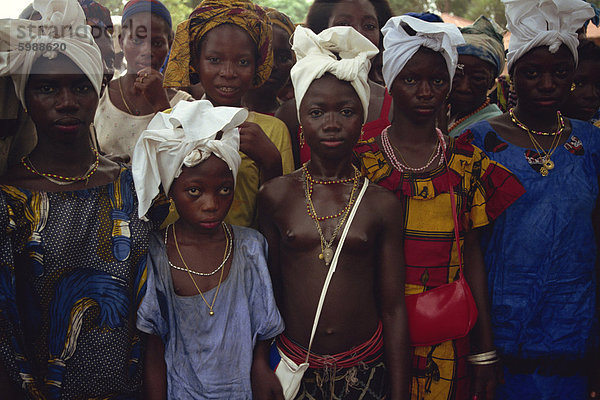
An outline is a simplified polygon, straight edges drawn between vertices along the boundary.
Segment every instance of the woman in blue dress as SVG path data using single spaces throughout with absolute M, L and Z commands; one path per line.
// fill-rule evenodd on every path
M 483 149 L 491 159 L 505 165 L 519 178 L 527 192 L 498 218 L 489 234 L 485 250 L 495 343 L 503 362 L 505 383 L 497 388 L 497 399 L 587 399 L 596 388 L 594 379 L 589 379 L 589 362 L 596 347 L 596 270 L 597 252 L 594 228 L 600 226 L 595 218 L 597 214 L 598 180 L 600 173 L 600 130 L 585 122 L 567 119 L 560 114 L 559 107 L 571 89 L 577 61 L 577 29 L 594 14 L 588 3 L 577 0 L 553 0 L 542 2 L 534 0 L 505 3 L 508 27 L 512 34 L 508 55 L 508 69 L 518 97 L 517 105 L 506 114 L 473 125 L 463 134 L 475 136 L 473 144 Z

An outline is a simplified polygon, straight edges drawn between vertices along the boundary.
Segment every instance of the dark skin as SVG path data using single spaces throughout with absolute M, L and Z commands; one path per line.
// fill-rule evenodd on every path
M 402 241 L 402 204 L 390 193 L 375 185 L 370 185 L 348 233 L 334 277 L 328 290 L 312 348 L 315 353 L 332 354 L 347 350 L 368 340 L 376 329 L 379 320 L 383 321 L 386 364 L 389 375 L 389 399 L 406 398 L 408 381 L 408 342 L 404 296 L 398 294 L 404 292 L 404 266 L 402 249 L 396 244 Z M 313 221 L 307 213 L 302 170 L 292 173 L 264 184 L 259 194 L 259 224 L 269 243 L 269 265 L 278 306 L 286 324 L 286 336 L 303 346 L 307 347 L 318 301 L 327 271 L 324 262 L 318 258 L 321 249 L 320 238 Z M 363 111 L 359 98 L 350 84 L 328 74 L 312 83 L 303 100 L 300 111 L 307 142 L 311 146 L 312 156 L 307 169 L 316 180 L 345 179 L 353 176 L 352 149 L 359 137 L 363 118 Z M 318 215 L 334 215 L 349 202 L 352 183 L 313 186 L 312 200 Z M 320 222 L 325 238 L 331 238 L 338 218 Z M 377 207 L 363 206 L 377 203 Z
M 122 32 L 119 36 L 119 42 L 127 62 L 127 74 L 108 84 L 110 99 L 116 107 L 125 112 L 130 112 L 136 115 L 144 115 L 153 114 L 171 108 L 169 101 L 176 93 L 175 89 L 163 89 L 163 76 L 159 71 L 165 60 L 172 41 L 172 32 L 166 21 L 159 16 L 149 13 L 139 13 L 134 15 L 125 22 Z M 120 91 L 119 82 L 123 90 L 123 97 Z
M 56 59 L 50 60 L 42 57 L 35 62 L 25 91 L 29 114 L 36 127 L 38 138 L 37 145 L 28 158 L 38 171 L 71 177 L 83 176 L 96 159 L 90 147 L 89 127 L 93 120 L 98 101 L 98 96 L 89 80 L 77 66 L 64 55 L 59 55 Z M 68 185 L 59 185 L 29 171 L 20 163 L 14 166 L 0 179 L 0 183 L 48 192 L 69 191 L 104 185 L 114 181 L 119 174 L 120 165 L 101 156 L 97 171 L 91 176 L 88 182 L 84 181 Z
M 477 57 L 469 55 L 459 55 L 458 62 L 462 67 L 457 69 L 453 79 L 452 88 L 449 98 L 450 110 L 450 124 L 459 119 L 470 114 L 483 104 L 487 98 L 487 93 L 495 85 L 495 78 L 493 68 L 491 64 Z
M 252 111 L 269 114 L 274 114 L 279 107 L 277 96 L 280 91 L 288 82 L 290 78 L 290 71 L 295 61 L 295 56 L 291 49 L 290 36 L 285 30 L 278 26 L 273 25 L 273 44 L 274 62 L 273 69 L 269 78 L 263 85 L 258 88 L 249 90 L 245 95 L 242 102 L 245 107 Z
M 185 266 L 183 259 L 190 269 L 198 272 L 209 273 L 222 262 L 226 247 L 227 240 L 221 223 L 227 214 L 233 200 L 234 186 L 233 175 L 226 163 L 216 156 L 212 155 L 205 161 L 192 168 L 184 167 L 181 174 L 172 184 L 169 194 L 174 202 L 180 217 L 173 225 L 168 227 L 167 256 L 172 263 L 179 266 Z M 146 352 L 145 377 L 144 384 L 145 398 L 151 400 L 166 399 L 167 388 L 166 373 L 166 366 L 164 362 L 164 344 L 159 336 L 148 335 L 149 341 Z M 210 276 L 194 276 L 195 286 L 187 272 L 171 269 L 171 274 L 175 293 L 180 296 L 198 296 L 198 288 L 204 293 L 216 287 L 220 281 L 226 281 L 231 267 L 232 257 L 224 264 L 222 279 L 220 272 Z M 263 351 L 255 351 L 255 359 L 253 363 L 252 372 L 262 376 L 271 374 L 273 379 L 277 379 L 268 366 L 268 358 L 262 359 Z M 274 386 L 266 382 L 252 383 L 269 390 Z M 268 348 L 268 341 L 257 343 L 256 349 Z M 175 236 L 183 258 L 179 256 L 175 242 Z M 205 299 L 211 304 L 212 296 Z
M 565 115 L 571 118 L 587 121 L 591 120 L 600 107 L 600 77 L 597 72 L 600 71 L 600 60 L 584 60 L 580 58 L 574 78 L 575 88 L 569 95 L 561 110 Z
M 547 132 L 557 131 L 556 112 L 561 109 L 570 92 L 571 84 L 575 76 L 575 64 L 572 54 L 565 45 L 561 45 L 558 51 L 553 54 L 549 52 L 548 47 L 544 46 L 534 48 L 519 59 L 515 64 L 512 71 L 511 78 L 518 95 L 518 100 L 514 111 L 518 119 L 531 129 Z M 507 113 L 489 120 L 490 125 L 498 132 L 502 133 L 502 139 L 517 146 L 531 149 L 533 146 L 527 134 L 513 123 Z M 600 391 L 600 369 L 598 354 L 593 354 L 589 356 L 592 361 L 590 368 L 589 395 L 590 399 L 598 398 Z M 592 217 L 593 225 L 596 230 L 596 242 L 600 244 L 600 234 L 598 230 L 600 223 L 600 200 L 597 200 Z M 564 144 L 571 135 L 571 125 L 569 119 L 565 118 L 566 126 L 559 141 L 559 145 Z M 539 136 L 535 138 L 546 151 L 550 148 L 553 136 Z M 600 247 L 597 247 L 596 262 L 597 273 L 600 273 Z
M 398 160 L 404 159 L 409 166 L 418 167 L 425 165 L 436 148 L 438 141 L 435 131 L 436 117 L 444 105 L 446 96 L 449 90 L 449 76 L 443 56 L 437 52 L 421 47 L 395 78 L 391 91 L 394 101 L 394 115 L 392 123 L 388 130 L 390 142 L 395 146 L 394 151 Z M 471 335 L 471 352 L 475 354 L 490 351 L 493 347 L 489 302 L 487 292 L 487 277 L 480 245 L 480 234 L 478 230 L 472 230 L 465 235 L 463 248 L 464 268 L 464 275 L 470 287 L 478 309 L 479 317 Z M 474 380 L 472 387 L 472 394 L 486 395 L 488 399 L 492 399 L 497 380 L 495 366 L 478 366 L 473 368 Z M 438 160 L 434 161 L 425 171 L 430 171 L 438 167 Z M 376 139 L 381 148 L 381 138 Z
M 60 55 L 52 61 L 42 57 L 35 62 L 25 92 L 25 96 L 29 115 L 35 124 L 38 136 L 38 144 L 29 157 L 38 171 L 73 177 L 84 175 L 96 158 L 90 148 L 89 135 L 89 125 L 93 120 L 98 102 L 98 96 L 86 75 L 69 59 L 65 55 Z M 114 181 L 119 173 L 121 166 L 101 156 L 98 169 L 87 182 L 82 182 L 64 186 L 58 185 L 25 169 L 21 163 L 14 166 L 0 178 L 0 184 L 13 186 L 38 191 L 56 192 L 83 189 L 107 184 Z M 25 394 L 10 381 L 4 368 L 0 366 L 0 392 L 8 399 L 25 399 Z
M 376 46 L 380 46 L 380 33 L 376 10 L 369 0 L 344 0 L 337 3 L 333 9 L 329 21 L 329 27 L 338 26 L 351 26 L 368 39 Z M 295 133 L 299 131 L 300 125 L 297 115 L 295 98 L 282 104 L 275 116 L 283 121 L 292 135 L 292 139 L 296 140 Z M 380 116 L 386 89 L 381 85 L 370 79 L 368 83 L 371 89 L 367 122 L 377 120 Z M 376 79 L 377 82 L 383 79 Z
M 196 46 L 192 61 L 199 76 L 207 98 L 216 106 L 229 106 L 240 107 L 242 103 L 242 98 L 251 87 L 256 68 L 256 46 L 248 34 L 242 29 L 234 25 L 224 24 L 210 30 Z M 266 181 L 282 174 L 282 163 L 280 153 L 258 124 L 246 121 L 239 127 L 240 135 L 240 151 L 244 153 L 258 165 L 261 172 L 261 180 Z

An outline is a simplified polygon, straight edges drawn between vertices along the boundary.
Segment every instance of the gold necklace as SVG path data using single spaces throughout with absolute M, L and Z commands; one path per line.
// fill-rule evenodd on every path
M 333 247 L 333 243 L 337 236 L 341 228 L 344 224 L 355 201 L 355 193 L 357 188 L 360 174 L 354 165 L 353 167 L 355 172 L 353 180 L 353 185 L 348 204 L 344 209 L 345 211 L 341 216 L 340 221 L 335 228 L 331 238 L 328 242 L 325 238 L 312 200 L 312 191 L 309 187 L 309 182 L 307 178 L 307 169 L 304 169 L 303 174 L 305 194 L 307 205 L 307 211 L 315 223 L 320 239 L 321 252 L 318 257 L 319 259 L 324 261 L 327 268 L 332 260 L 334 254 Z
M 555 166 L 554 162 L 551 159 L 551 157 L 556 150 L 561 136 L 561 132 L 554 136 L 550 147 L 548 151 L 545 151 L 541 145 L 537 141 L 534 137 L 531 132 L 528 131 L 528 135 L 535 149 L 538 154 L 542 155 L 542 165 L 539 172 L 542 176 L 546 176 L 549 174 L 549 170 L 552 170 Z
M 207 306 L 209 310 L 209 315 L 214 316 L 213 308 L 220 289 L 225 268 L 221 268 L 220 278 L 219 279 L 215 294 L 211 303 L 211 304 L 208 303 L 204 295 L 197 285 L 193 276 L 190 269 L 184 259 L 181 253 L 179 248 L 174 224 L 170 224 L 173 226 L 173 236 L 175 244 L 176 249 L 180 258 L 183 263 L 188 274 L 198 292 Z M 226 223 L 222 223 L 225 232 L 226 238 L 226 246 L 225 248 L 223 264 L 226 262 L 225 258 L 228 258 L 228 248 L 232 245 L 232 241 L 231 234 L 228 227 Z
M 515 125 L 529 133 L 536 135 L 549 136 L 555 136 L 561 134 L 565 128 L 565 122 L 560 111 L 557 111 L 556 116 L 557 114 L 557 130 L 553 132 L 545 132 L 533 130 L 528 127 L 519 120 L 516 116 L 514 112 L 514 107 L 509 110 L 509 115 L 512 121 Z
M 70 177 L 62 176 L 57 174 L 40 172 L 36 169 L 34 165 L 30 159 L 28 155 L 23 157 L 21 160 L 22 165 L 29 171 L 37 175 L 45 178 L 51 182 L 60 185 L 67 185 L 72 184 L 78 182 L 85 181 L 86 186 L 87 185 L 91 176 L 95 173 L 99 165 L 99 158 L 100 156 L 97 150 L 92 146 L 91 149 L 95 155 L 95 160 L 84 174 L 84 175 L 77 177 Z
M 122 100 L 129 114 L 136 115 L 136 116 L 140 115 L 140 112 L 136 110 L 135 113 L 132 111 L 125 99 L 124 92 L 122 86 L 122 82 L 121 82 L 123 78 L 121 76 L 118 80 L 118 84 L 121 97 Z

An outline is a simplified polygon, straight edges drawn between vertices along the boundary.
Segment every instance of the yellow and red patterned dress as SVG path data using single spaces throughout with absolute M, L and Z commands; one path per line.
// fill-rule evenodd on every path
M 449 188 L 451 183 L 455 192 L 461 247 L 467 231 L 487 225 L 524 193 L 524 189 L 514 175 L 500 165 L 491 160 L 479 149 L 471 145 L 467 139 L 450 138 L 445 154 L 448 161 L 448 169 L 442 164 L 430 172 L 420 173 L 401 172 L 395 169 L 383 150 L 378 137 L 357 144 L 355 151 L 360 163 L 362 171 L 370 180 L 392 191 L 400 199 L 405 198 L 405 218 L 404 245 L 406 269 L 406 295 L 419 293 L 456 280 L 458 276 L 459 269 Z M 469 387 L 466 358 L 469 352 L 468 337 L 431 346 L 412 347 L 411 396 L 412 400 L 465 399 L 468 395 Z

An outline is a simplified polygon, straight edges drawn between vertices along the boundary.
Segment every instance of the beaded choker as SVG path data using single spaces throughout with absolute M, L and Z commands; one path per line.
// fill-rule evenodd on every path
M 448 128 L 448 132 L 450 132 L 463 122 L 465 121 L 472 116 L 476 114 L 482 110 L 490 104 L 490 100 L 491 99 L 487 98 L 482 105 L 479 106 L 479 107 L 469 114 L 457 120 Z
M 565 127 L 565 122 L 560 111 L 557 111 L 556 116 L 557 114 L 557 130 L 553 132 L 548 132 L 536 131 L 531 129 L 521 122 L 519 121 L 514 112 L 514 108 L 509 109 L 509 114 L 512 122 L 517 126 L 523 130 L 529 133 L 536 135 L 549 136 L 553 136 L 560 135 L 563 131 Z
M 99 164 L 99 153 L 95 148 L 91 147 L 91 149 L 95 155 L 95 160 L 84 175 L 77 177 L 68 177 L 50 173 L 39 172 L 35 167 L 29 158 L 29 156 L 24 156 L 21 160 L 22 165 L 30 172 L 36 175 L 41 176 L 54 183 L 60 185 L 65 185 L 72 184 L 77 182 L 86 181 L 86 185 L 91 176 L 96 172 Z

